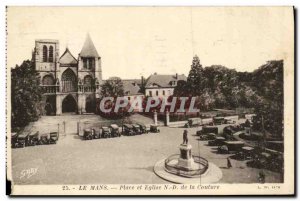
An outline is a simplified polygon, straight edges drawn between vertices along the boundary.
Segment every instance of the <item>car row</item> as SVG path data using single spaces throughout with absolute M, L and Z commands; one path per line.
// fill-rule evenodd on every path
M 59 138 L 59 136 L 58 132 L 54 132 L 44 133 L 40 134 L 39 131 L 23 131 L 25 132 L 16 133 L 18 132 L 13 132 L 11 136 L 11 142 L 12 148 L 19 148 L 28 146 L 32 146 L 46 144 L 56 144 Z
M 127 136 L 131 136 L 138 135 L 151 132 L 156 133 L 160 132 L 160 131 L 157 125 L 153 125 L 147 126 L 143 124 L 139 123 L 134 123 L 136 124 L 125 124 L 124 123 L 122 127 L 120 127 L 116 124 L 112 124 L 109 126 L 96 127 L 92 127 L 84 129 L 83 135 L 83 139 L 86 140 L 105 138 L 119 137 L 122 135 Z

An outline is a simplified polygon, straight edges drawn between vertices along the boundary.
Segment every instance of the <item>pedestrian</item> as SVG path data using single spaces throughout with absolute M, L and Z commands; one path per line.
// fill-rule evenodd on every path
M 232 166 L 230 158 L 228 156 L 227 161 L 227 167 L 229 170 Z
M 259 174 L 258 178 L 260 183 L 265 183 L 265 175 L 263 171 L 260 171 Z
M 183 144 L 188 144 L 188 137 L 187 134 L 188 136 L 188 131 L 186 130 L 184 130 L 183 135 Z

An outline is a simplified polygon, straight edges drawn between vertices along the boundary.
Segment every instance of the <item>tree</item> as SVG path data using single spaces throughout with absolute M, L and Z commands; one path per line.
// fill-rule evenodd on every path
M 184 80 L 179 80 L 177 83 L 177 85 L 174 90 L 174 96 L 179 97 L 184 96 L 188 96 L 187 91 L 187 82 Z
M 40 114 L 40 110 L 39 106 L 42 98 L 42 92 L 40 86 L 39 88 L 40 83 L 40 79 L 39 74 L 35 69 L 34 63 L 32 61 L 26 60 L 20 66 L 16 65 L 16 67 L 11 69 L 11 123 L 12 129 L 18 127 L 22 127 L 26 126 L 30 122 L 35 121 L 39 118 Z
M 122 81 L 119 77 L 112 77 L 107 80 L 104 83 L 101 87 L 101 96 L 104 97 L 112 97 L 115 99 L 112 101 L 107 101 L 105 104 L 105 108 L 107 109 L 111 108 L 111 112 L 107 113 L 105 113 L 102 111 L 100 111 L 100 115 L 110 118 L 124 118 L 129 115 L 128 113 L 129 107 L 130 109 L 130 104 L 128 104 L 126 108 L 122 108 L 120 109 L 116 112 L 114 112 L 116 105 L 116 101 L 117 97 L 123 97 L 124 95 L 124 87 Z
M 112 77 L 105 81 L 103 85 L 101 87 L 101 96 L 104 97 L 113 97 L 124 96 L 124 89 L 122 81 L 119 77 Z
M 197 55 L 193 57 L 193 59 L 190 72 L 189 73 L 187 80 L 187 88 L 185 89 L 190 89 L 187 91 L 191 94 L 189 95 L 197 96 L 202 94 L 203 90 L 205 87 L 205 78 L 203 74 L 203 68 L 201 64 L 200 63 L 199 57 Z

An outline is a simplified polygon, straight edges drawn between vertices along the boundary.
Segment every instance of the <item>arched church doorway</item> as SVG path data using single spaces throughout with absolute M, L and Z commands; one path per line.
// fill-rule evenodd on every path
M 76 113 L 77 111 L 77 103 L 73 96 L 70 93 L 69 95 L 65 97 L 62 103 L 62 112 L 65 113 Z
M 77 91 L 77 79 L 75 73 L 69 68 L 63 72 L 62 77 L 62 92 L 73 92 Z

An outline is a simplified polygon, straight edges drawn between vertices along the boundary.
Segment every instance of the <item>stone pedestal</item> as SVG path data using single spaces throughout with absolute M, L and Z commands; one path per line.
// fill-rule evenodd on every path
M 177 166 L 185 170 L 192 170 L 198 168 L 198 167 L 195 163 L 191 153 L 192 147 L 190 144 L 181 144 L 179 148 L 180 148 L 180 159 L 179 157 Z

